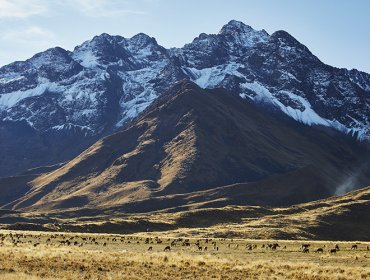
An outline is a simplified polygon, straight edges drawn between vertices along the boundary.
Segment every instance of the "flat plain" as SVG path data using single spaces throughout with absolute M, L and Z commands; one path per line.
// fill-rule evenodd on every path
M 370 242 L 345 242 L 290 240 L 265 240 L 218 238 L 192 238 L 152 233 L 132 235 L 47 232 L 0 231 L 0 279 L 153 279 L 370 279 Z M 306 244 L 308 252 L 303 252 L 302 245 Z M 337 244 L 339 250 L 331 253 Z

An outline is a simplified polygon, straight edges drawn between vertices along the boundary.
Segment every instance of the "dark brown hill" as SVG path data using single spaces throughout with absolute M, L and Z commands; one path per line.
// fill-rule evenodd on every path
M 212 197 L 239 204 L 287 205 L 330 196 L 350 177 L 354 179 L 347 188 L 358 187 L 368 184 L 370 175 L 365 173 L 368 150 L 341 134 L 326 128 L 304 126 L 268 113 L 249 103 L 220 89 L 212 90 L 204 90 L 192 83 L 183 80 L 163 95 L 127 127 L 120 132 L 99 141 L 77 157 L 55 171 L 39 176 L 31 182 L 32 188 L 27 194 L 7 205 L 7 208 L 46 211 L 71 208 L 82 208 L 99 209 L 117 207 L 125 213 L 125 206 L 141 205 L 148 210 L 165 208 L 169 197 L 180 196 L 192 197 L 191 192 L 201 200 L 205 201 Z M 247 182 L 261 182 L 252 184 Z

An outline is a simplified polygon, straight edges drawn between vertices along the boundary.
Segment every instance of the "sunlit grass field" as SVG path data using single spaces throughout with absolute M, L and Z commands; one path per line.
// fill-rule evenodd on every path
M 159 279 L 370 279 L 370 252 L 368 248 L 370 243 L 360 242 L 298 241 L 268 240 L 184 238 L 180 236 L 84 234 L 67 233 L 21 232 L 1 231 L 0 236 L 0 279 Z M 309 244 L 309 252 L 304 253 L 301 248 L 302 244 Z M 329 253 L 337 244 L 340 250 L 335 253 Z M 316 252 L 318 248 L 323 249 L 322 253 Z M 352 249 L 352 245 L 357 245 L 357 249 Z M 278 244 L 274 250 L 274 244 Z

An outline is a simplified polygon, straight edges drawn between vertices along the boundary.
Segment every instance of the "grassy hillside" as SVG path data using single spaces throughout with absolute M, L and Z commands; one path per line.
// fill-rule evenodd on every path
M 370 210 L 370 186 L 344 195 L 288 207 L 237 206 L 215 207 L 203 208 L 195 203 L 182 211 L 170 209 L 146 213 L 137 213 L 125 214 L 112 208 L 104 211 L 80 210 L 76 213 L 72 210 L 61 213 L 27 213 L 12 211 L 0 211 L 0 224 L 3 229 L 86 232 L 117 233 L 129 233 L 150 232 L 154 234 L 163 234 L 175 236 L 183 236 L 220 237 L 229 238 L 233 237 L 244 238 L 264 239 L 269 238 L 282 239 L 341 240 L 365 240 L 370 241 L 370 218 L 368 214 Z

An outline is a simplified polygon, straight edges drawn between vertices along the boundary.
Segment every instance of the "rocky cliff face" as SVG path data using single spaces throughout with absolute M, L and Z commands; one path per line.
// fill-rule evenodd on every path
M 32 167 L 60 162 L 76 155 L 98 138 L 113 132 L 135 117 L 162 93 L 178 80 L 189 79 L 204 88 L 223 87 L 244 99 L 272 107 L 292 118 L 308 125 L 321 125 L 334 128 L 362 140 L 370 140 L 369 115 L 370 75 L 356 70 L 338 69 L 324 64 L 305 47 L 285 31 L 278 31 L 270 35 L 263 30 L 257 31 L 239 21 L 229 21 L 218 34 L 201 34 L 190 43 L 181 48 L 166 49 L 157 44 L 155 39 L 141 33 L 131 38 L 103 34 L 83 43 L 70 52 L 58 47 L 38 54 L 24 62 L 15 62 L 0 68 L 0 170 L 0 176 L 11 175 Z M 34 135 L 29 138 L 25 133 Z

